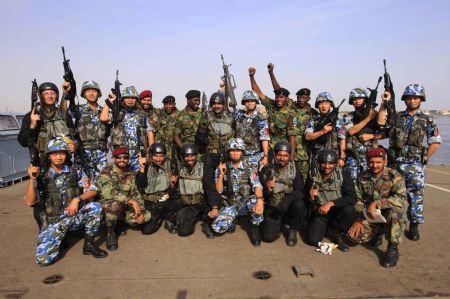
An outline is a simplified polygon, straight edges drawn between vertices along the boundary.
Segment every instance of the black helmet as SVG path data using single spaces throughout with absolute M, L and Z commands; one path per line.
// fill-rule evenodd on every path
M 182 156 L 187 155 L 193 154 L 196 155 L 198 154 L 198 149 L 196 145 L 195 144 L 187 143 L 189 144 L 184 144 L 181 149 L 181 154 Z
M 318 163 L 324 163 L 328 162 L 333 163 L 337 163 L 338 161 L 337 155 L 335 151 L 327 149 L 323 149 L 318 152 L 318 158 L 317 156 Z
M 57 96 L 59 93 L 58 87 L 53 83 L 49 82 L 45 82 L 41 84 L 40 85 L 38 89 L 39 94 L 40 94 L 44 91 L 48 90 L 52 90 L 56 92 Z
M 212 94 L 210 98 L 210 105 L 214 104 L 215 103 L 221 104 L 225 105 L 225 95 L 221 92 L 216 92 Z
M 286 151 L 290 153 L 292 152 L 292 148 L 290 144 L 288 142 L 282 141 L 276 144 L 274 148 L 274 152 L 282 151 Z
M 149 152 L 151 153 L 149 154 L 156 154 L 161 153 L 166 154 L 166 150 L 165 146 L 161 143 L 153 143 L 150 148 Z

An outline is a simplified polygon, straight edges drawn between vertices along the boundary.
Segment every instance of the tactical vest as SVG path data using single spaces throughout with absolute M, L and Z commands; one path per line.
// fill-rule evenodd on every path
M 81 106 L 81 118 L 78 124 L 77 128 L 81 142 L 81 148 L 86 149 L 93 150 L 98 149 L 102 150 L 106 150 L 107 136 L 107 127 L 104 123 L 99 120 L 99 110 L 95 111 L 91 109 L 88 104 Z M 94 124 L 92 121 L 93 117 L 97 119 L 97 124 Z M 97 108 L 100 109 L 100 106 Z
M 275 180 L 275 185 L 273 191 L 273 195 L 270 202 L 272 206 L 277 207 L 287 194 L 293 193 L 293 181 L 296 176 L 296 171 L 295 162 L 289 161 L 287 165 L 281 169 L 275 168 L 275 174 L 274 172 Z
M 148 200 L 154 202 L 159 200 L 164 195 L 168 194 L 170 183 L 169 185 L 170 169 L 170 160 L 165 160 L 162 167 L 158 166 L 152 162 L 149 163 L 146 171 L 147 181 L 147 185 L 144 190 L 144 194 L 142 196 L 144 200 Z
M 402 115 L 402 112 L 398 113 L 393 127 L 390 131 L 389 137 L 390 141 L 390 147 L 394 152 L 396 157 L 403 157 L 409 159 L 422 159 L 426 154 L 426 147 L 423 146 L 422 143 L 426 135 L 426 127 L 428 122 L 430 122 L 429 117 L 424 114 L 416 114 L 412 125 L 409 132 L 405 132 L 406 123 L 407 119 L 407 115 Z
M 236 184 L 238 187 L 238 196 L 241 196 L 245 201 L 251 194 L 252 189 L 249 182 L 250 174 L 249 172 L 251 168 L 247 163 L 243 162 L 243 167 L 244 171 L 240 171 L 240 175 L 237 177 L 231 175 L 231 171 L 232 165 L 229 163 L 227 163 L 227 170 L 225 175 L 227 179 L 225 183 L 224 181 L 222 196 L 227 204 L 231 205 L 236 204 L 241 205 L 245 202 L 239 202 L 237 197 L 234 192 L 233 188 L 233 184 Z
M 262 116 L 258 111 L 257 114 L 251 117 L 248 117 L 243 115 L 236 120 L 236 137 L 243 139 L 246 147 L 246 151 L 251 152 L 255 152 L 260 151 L 261 145 L 260 147 L 259 132 L 258 123 L 259 119 L 262 119 Z M 252 124 L 244 124 L 248 122 Z M 243 114 L 246 112 L 242 112 Z
M 361 129 L 358 133 L 351 136 L 347 135 L 346 144 L 346 154 L 357 159 L 361 160 L 361 158 L 365 159 L 365 157 L 360 157 L 359 149 L 362 145 L 366 147 L 366 152 L 373 149 L 378 147 L 378 140 L 374 139 L 362 142 L 359 138 L 362 134 L 374 134 L 378 132 L 379 128 L 376 122 L 376 119 L 372 119 L 366 126 Z M 355 112 L 351 112 L 352 119 L 354 119 Z M 355 126 L 358 123 L 354 123 Z
M 203 163 L 197 162 L 194 167 L 190 174 L 188 170 L 184 165 L 181 169 L 179 173 L 179 185 L 181 198 L 184 205 L 191 205 L 198 204 L 202 201 L 204 192 L 203 189 L 202 179 L 203 175 Z
M 56 137 L 69 136 L 71 135 L 66 123 L 66 114 L 57 107 L 53 111 L 49 112 L 45 111 L 43 114 L 42 124 L 40 128 L 37 143 L 37 148 L 40 154 L 45 155 L 47 147 L 48 142 Z
M 317 155 L 318 151 L 322 150 L 323 149 L 327 149 L 336 151 L 337 156 L 339 156 L 339 145 L 337 136 L 337 132 L 334 124 L 333 129 L 333 130 L 322 136 L 317 139 L 310 142 L 310 148 L 313 154 Z M 318 118 L 314 120 L 314 126 L 316 126 L 319 120 Z
M 319 191 L 318 199 L 317 200 L 320 205 L 323 205 L 330 201 L 336 200 L 342 197 L 342 181 L 343 183 L 342 170 L 340 169 L 335 169 L 332 174 L 331 179 L 331 183 L 329 179 L 323 183 L 320 173 L 317 174 L 316 179 L 316 185 Z
M 111 144 L 110 142 L 111 149 L 113 149 L 124 146 L 127 146 L 125 140 L 130 137 L 126 131 L 125 126 L 123 121 L 127 112 L 125 109 L 121 109 L 119 113 L 119 120 L 117 125 L 111 129 Z M 141 138 L 145 148 L 147 148 L 148 141 L 147 143 L 146 133 L 143 133 L 142 122 L 142 118 L 147 117 L 145 113 L 141 110 L 134 111 L 138 116 L 139 121 L 137 126 L 136 131 L 138 138 Z M 129 148 L 136 151 L 139 150 L 138 146 Z
M 45 210 L 41 212 L 40 218 L 43 224 L 48 223 L 55 223 L 60 220 L 60 216 L 64 213 L 64 209 L 67 207 L 63 205 L 63 200 L 61 192 L 56 186 L 55 180 L 50 173 L 50 171 L 47 171 L 44 176 L 42 184 L 46 190 L 41 194 L 45 194 L 44 206 L 45 204 Z M 80 187 L 78 185 L 78 177 L 75 168 L 71 167 L 69 174 L 65 174 L 65 179 L 68 185 L 65 191 L 65 195 L 67 200 L 67 205 L 75 197 L 80 195 L 81 193 Z
M 207 127 L 208 137 L 207 152 L 214 153 L 219 153 L 221 149 L 220 145 L 225 146 L 230 139 L 234 137 L 234 127 L 233 129 L 234 121 L 232 115 L 224 110 L 221 119 L 214 116 L 213 112 L 209 112 L 207 115 Z

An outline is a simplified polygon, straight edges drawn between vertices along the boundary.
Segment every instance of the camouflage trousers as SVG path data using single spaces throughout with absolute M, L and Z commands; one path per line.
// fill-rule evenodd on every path
M 100 174 L 100 172 L 103 168 L 103 167 L 107 166 L 107 151 L 98 150 L 80 149 L 75 156 L 75 165 L 83 170 L 90 179 L 91 183 L 95 184 L 97 178 Z
M 424 165 L 418 161 L 412 161 L 405 163 L 397 163 L 397 168 L 404 177 L 407 191 L 408 203 L 409 201 L 408 217 L 411 222 L 423 224 L 424 222 L 423 208 L 424 200 L 423 191 L 424 193 L 425 182 Z
M 354 238 L 349 237 L 350 240 L 359 244 L 366 243 L 372 240 L 375 236 L 383 234 L 385 235 L 386 240 L 392 243 L 397 244 L 401 243 L 405 228 L 405 224 L 407 217 L 405 211 L 397 208 L 388 209 L 382 210 L 382 214 L 386 219 L 386 223 L 370 223 L 366 220 L 363 220 L 362 223 L 364 227 L 363 233 L 358 236 Z
M 348 172 L 352 178 L 353 182 L 356 182 L 361 173 L 367 170 L 368 169 L 368 165 L 367 160 L 365 157 L 359 157 L 359 159 L 352 157 L 347 156 L 345 161 L 345 165 L 344 170 Z
M 302 175 L 303 181 L 304 182 L 305 182 L 307 177 L 308 177 L 309 173 L 310 165 L 309 160 L 297 160 L 299 161 L 295 161 L 295 163 Z
M 139 171 L 139 164 L 138 157 L 139 151 L 131 148 L 129 148 L 129 152 L 130 160 L 129 159 L 131 169 L 136 173 Z
M 259 170 L 260 160 L 263 158 L 264 154 L 265 153 L 260 152 L 256 152 L 256 153 L 248 155 L 246 154 L 244 157 L 245 162 L 252 167 L 250 168 L 254 169 L 257 173 Z
M 86 235 L 91 236 L 96 235 L 100 229 L 102 212 L 100 204 L 96 202 L 90 202 L 80 208 L 76 215 L 70 217 L 65 213 L 61 216 L 61 220 L 58 222 L 50 224 L 46 227 L 42 228 L 37 240 L 36 258 L 35 259 L 37 264 L 42 265 L 48 265 L 55 261 L 59 253 L 59 250 L 61 243 L 70 229 L 72 231 L 84 229 Z
M 250 214 L 250 222 L 255 225 L 259 225 L 264 219 L 263 215 L 258 215 L 252 211 L 257 201 L 257 197 L 253 195 L 248 198 L 243 206 L 240 206 L 237 204 L 221 208 L 217 217 L 216 217 L 211 225 L 212 229 L 217 233 L 221 234 L 226 232 L 230 227 L 235 219 L 239 216 L 244 216 Z
M 107 227 L 115 226 L 118 221 L 125 221 L 128 225 L 133 226 L 138 226 L 134 210 L 133 208 L 125 203 L 117 201 L 112 199 L 102 203 L 102 207 L 105 213 L 105 222 Z M 144 215 L 144 223 L 148 223 L 151 218 L 151 213 L 143 208 L 142 211 Z

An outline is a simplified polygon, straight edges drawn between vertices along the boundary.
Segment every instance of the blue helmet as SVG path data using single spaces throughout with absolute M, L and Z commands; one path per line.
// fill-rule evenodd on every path
M 69 149 L 67 143 L 61 138 L 57 138 L 50 140 L 47 145 L 47 154 L 58 151 L 62 151 L 69 152 Z
M 406 87 L 401 99 L 403 101 L 404 101 L 406 97 L 413 96 L 415 96 L 420 97 L 422 102 L 424 102 L 426 101 L 426 97 L 425 90 L 423 86 L 419 84 L 411 84 Z

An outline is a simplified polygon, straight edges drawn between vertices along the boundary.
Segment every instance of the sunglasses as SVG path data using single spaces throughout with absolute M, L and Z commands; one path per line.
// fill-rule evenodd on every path
M 119 155 L 114 157 L 117 159 L 129 159 L 129 155 Z

